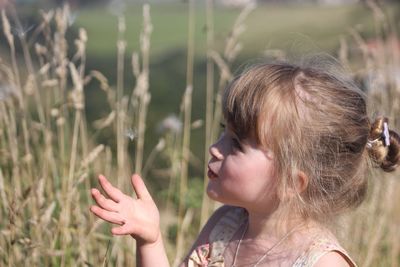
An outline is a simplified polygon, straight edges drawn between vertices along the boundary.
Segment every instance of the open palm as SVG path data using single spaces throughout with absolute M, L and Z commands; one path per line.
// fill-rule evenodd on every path
M 131 179 L 132 185 L 137 197 L 136 199 L 123 193 L 117 188 L 114 187 L 103 175 L 99 175 L 99 181 L 101 186 L 109 198 L 100 193 L 98 189 L 93 188 L 91 191 L 93 199 L 95 200 L 98 206 L 94 205 L 90 209 L 95 215 L 104 220 L 121 226 L 112 228 L 112 234 L 117 235 L 125 235 L 129 234 L 136 239 L 141 239 L 142 242 L 150 244 L 156 242 L 160 235 L 159 224 L 160 219 L 158 209 L 140 176 L 135 174 Z

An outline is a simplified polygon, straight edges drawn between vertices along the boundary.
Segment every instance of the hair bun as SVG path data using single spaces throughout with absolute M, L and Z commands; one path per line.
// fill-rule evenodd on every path
M 394 171 L 398 166 L 400 162 L 400 138 L 399 134 L 392 130 L 388 130 L 388 119 L 385 117 L 377 117 L 371 126 L 370 133 L 368 139 L 367 146 L 370 158 L 380 167 L 385 171 L 388 172 Z

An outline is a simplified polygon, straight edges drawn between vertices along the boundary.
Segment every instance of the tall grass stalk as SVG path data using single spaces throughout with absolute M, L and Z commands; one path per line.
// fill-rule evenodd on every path
M 19 102 L 20 107 L 23 107 L 24 105 L 23 93 L 21 91 L 21 85 L 20 74 L 16 57 L 14 38 L 11 31 L 11 26 L 4 9 L 1 11 L 2 17 L 3 31 L 8 43 L 10 50 L 12 68 L 13 70 L 12 77 L 9 77 L 14 83 L 16 87 L 17 91 L 15 92 L 17 95 Z
M 182 144 L 182 137 L 180 131 L 175 131 L 177 132 L 167 133 L 166 139 L 167 145 L 166 153 L 170 154 L 169 161 L 170 166 L 169 175 L 169 181 L 167 195 L 167 199 L 166 210 L 168 211 L 172 210 L 173 202 L 174 192 L 177 186 L 177 182 L 179 175 L 181 165 L 180 158 L 180 154 L 182 150 L 180 148 Z
M 205 131 L 204 139 L 205 141 L 204 155 L 203 184 L 203 192 L 201 210 L 199 231 L 201 230 L 209 216 L 209 210 L 210 202 L 206 192 L 208 181 L 208 175 L 207 177 L 208 168 L 207 161 L 208 163 L 209 155 L 208 150 L 211 144 L 211 138 L 213 111 L 214 82 L 214 64 L 210 54 L 213 48 L 214 38 L 214 29 L 213 12 L 214 0 L 206 0 L 206 31 L 207 45 L 207 49 L 206 82 L 206 98 Z
M 11 32 L 11 28 L 10 23 L 4 10 L 2 10 L 2 15 L 3 31 L 8 43 L 10 50 L 11 57 L 12 71 L 8 72 L 9 78 L 12 82 L 11 84 L 15 85 L 16 93 L 19 103 L 18 102 L 19 107 L 24 107 L 23 91 L 21 93 L 21 84 L 19 71 L 17 63 L 14 41 L 14 37 Z M 5 117 L 7 126 L 10 127 L 8 134 L 9 141 L 12 146 L 10 147 L 12 152 L 13 166 L 13 177 L 16 177 L 15 183 L 16 189 L 16 193 L 19 197 L 22 193 L 21 190 L 20 171 L 18 161 L 18 150 L 11 149 L 17 145 L 17 141 L 15 139 L 15 131 L 16 133 L 15 125 L 15 121 L 11 112 L 8 117 L 9 118 Z M 12 107 L 15 106 L 11 103 L 8 104 Z
M 122 105 L 123 92 L 124 84 L 124 64 L 126 45 L 125 37 L 124 37 L 126 29 L 125 18 L 122 16 L 118 18 L 118 30 L 117 53 L 117 79 L 116 102 L 116 127 L 117 155 L 117 164 L 118 168 L 117 177 L 117 185 L 120 189 L 125 185 L 125 181 L 127 177 L 124 175 L 125 159 L 124 142 L 125 144 L 124 127 L 124 113 Z
M 68 229 L 69 221 L 71 217 L 71 206 L 73 202 L 74 195 L 73 194 L 73 187 L 74 179 L 76 175 L 77 160 L 79 151 L 78 150 L 78 137 L 82 135 L 80 132 L 84 106 L 84 92 L 83 94 L 84 84 L 83 78 L 78 72 L 78 71 L 73 63 L 69 63 L 69 68 L 74 86 L 72 93 L 73 103 L 75 110 L 75 117 L 74 122 L 72 139 L 72 143 L 69 166 L 68 177 L 65 186 L 65 200 L 63 213 L 63 217 L 60 218 L 61 227 L 63 230 L 62 246 L 62 250 L 65 251 L 70 238 L 70 233 Z M 65 258 L 63 255 L 61 265 L 64 266 L 65 264 Z
M 176 246 L 176 254 L 173 266 L 178 266 L 181 260 L 184 252 L 184 237 L 185 237 L 187 228 L 183 227 L 184 217 L 186 210 L 186 197 L 187 191 L 188 169 L 190 150 L 191 124 L 192 95 L 193 91 L 193 84 L 194 52 L 195 46 L 194 42 L 195 20 L 195 5 L 194 0 L 190 0 L 188 3 L 188 27 L 187 50 L 186 84 L 186 87 L 183 98 L 183 115 L 184 119 L 183 128 L 183 137 L 182 144 L 180 177 L 179 194 L 178 221 L 178 226 Z
M 131 104 L 135 110 L 135 118 L 137 130 L 136 152 L 135 159 L 135 167 L 134 169 L 136 173 L 142 173 L 143 163 L 143 153 L 146 123 L 146 119 L 148 107 L 151 97 L 149 90 L 149 75 L 150 39 L 153 28 L 150 15 L 150 6 L 147 4 L 143 6 L 143 28 L 140 37 L 141 65 L 138 62 L 136 54 L 132 55 L 132 65 L 136 79 L 136 85 L 133 91 L 131 102 Z
M 125 54 L 126 46 L 125 35 L 126 27 L 125 22 L 125 18 L 122 14 L 118 18 L 118 29 L 117 52 L 117 86 L 115 102 L 115 108 L 116 118 L 115 129 L 117 145 L 117 184 L 118 188 L 125 188 L 126 183 L 125 160 L 125 142 L 126 144 L 124 133 L 124 110 L 123 105 L 124 83 Z M 111 254 L 116 257 L 116 266 L 121 267 L 123 264 L 123 252 L 122 248 L 125 240 L 121 237 L 118 237 L 114 243 L 111 250 Z M 115 179 L 112 176 L 111 179 Z
M 18 36 L 23 51 L 24 61 L 26 64 L 27 69 L 28 73 L 28 77 L 32 79 L 30 81 L 32 89 L 32 92 L 34 96 L 36 105 L 37 105 L 37 110 L 39 118 L 39 120 L 43 125 L 45 121 L 45 115 L 43 106 L 41 98 L 39 94 L 38 86 L 37 84 L 36 77 L 34 74 L 34 69 L 31 56 L 27 42 L 25 36 L 24 30 L 18 17 L 15 13 L 15 10 L 13 10 L 14 16 L 14 20 L 16 24 L 17 29 L 19 29 Z

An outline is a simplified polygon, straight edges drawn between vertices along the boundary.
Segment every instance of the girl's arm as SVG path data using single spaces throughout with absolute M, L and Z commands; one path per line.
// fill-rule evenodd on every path
M 169 266 L 168 258 L 167 257 L 162 239 L 161 234 L 160 235 L 156 242 L 152 244 L 147 244 L 141 240 L 137 238 L 137 247 L 136 256 L 137 254 L 136 262 L 136 266 L 140 267 L 141 266 L 154 266 L 158 267 Z
M 99 180 L 101 186 L 109 198 L 107 198 L 94 188 L 91 191 L 92 195 L 98 206 L 92 206 L 90 209 L 95 215 L 104 220 L 120 226 L 112 228 L 111 232 L 115 235 L 130 235 L 137 240 L 137 256 L 138 266 L 149 267 L 155 266 L 160 267 L 169 266 L 169 264 L 164 247 L 159 226 L 160 221 L 158 209 L 146 187 L 143 181 L 139 175 L 133 175 L 131 180 L 133 188 L 136 193 L 136 199 L 124 194 L 118 189 L 113 186 L 109 182 L 104 176 L 100 175 Z

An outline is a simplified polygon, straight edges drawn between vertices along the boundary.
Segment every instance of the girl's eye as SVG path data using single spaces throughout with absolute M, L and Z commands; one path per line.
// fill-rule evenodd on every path
M 223 130 L 225 130 L 226 127 L 224 123 L 220 122 L 220 128 Z
M 234 138 L 232 138 L 232 142 L 234 147 L 240 150 L 242 150 L 242 147 L 238 139 Z

